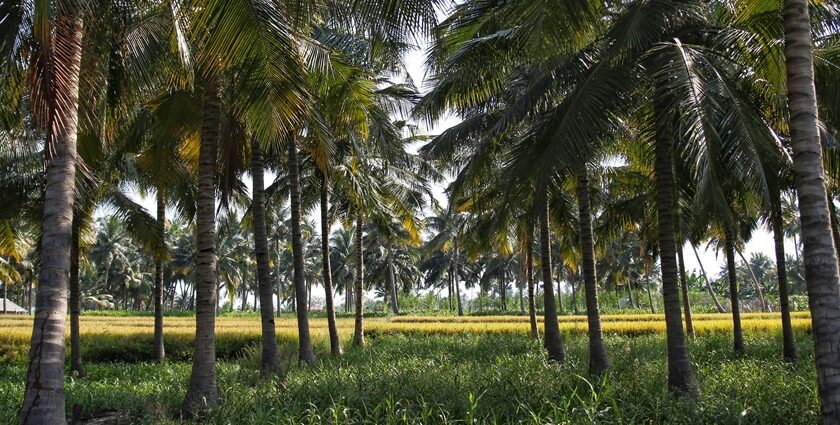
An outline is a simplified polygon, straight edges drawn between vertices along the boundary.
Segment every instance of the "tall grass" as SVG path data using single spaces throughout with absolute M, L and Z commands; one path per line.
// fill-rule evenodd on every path
M 667 393 L 664 337 L 657 334 L 638 336 L 608 336 L 605 342 L 614 362 L 611 371 L 598 382 L 586 375 L 586 336 L 573 334 L 567 338 L 568 361 L 560 365 L 546 361 L 541 345 L 523 335 L 377 335 L 367 349 L 351 349 L 341 358 L 328 358 L 325 344 L 318 347 L 323 363 L 315 369 L 297 367 L 293 345 L 283 345 L 284 363 L 291 369 L 284 383 L 258 378 L 258 349 L 247 349 L 235 360 L 221 362 L 218 367 L 222 406 L 202 423 L 234 424 L 431 424 L 504 423 L 633 424 L 638 423 L 715 424 L 814 424 L 819 419 L 811 343 L 807 336 L 800 335 L 801 364 L 790 365 L 783 363 L 778 335 L 763 333 L 747 337 L 747 355 L 732 356 L 728 335 L 708 334 L 689 342 L 703 395 L 699 403 L 678 398 Z M 85 380 L 68 380 L 68 410 L 78 403 L 85 418 L 104 411 L 118 411 L 128 419 L 123 423 L 191 423 L 179 417 L 180 403 L 189 373 L 188 362 L 170 362 L 163 364 L 91 363 Z M 25 370 L 23 365 L 0 366 L 0 411 L 14 412 L 18 407 Z M 0 416 L 0 423 L 14 423 L 13 415 Z

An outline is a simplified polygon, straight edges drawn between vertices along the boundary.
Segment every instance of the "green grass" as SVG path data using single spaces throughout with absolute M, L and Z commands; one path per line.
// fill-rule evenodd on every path
M 614 367 L 600 382 L 590 382 L 586 372 L 586 336 L 567 335 L 568 361 L 561 365 L 547 362 L 540 345 L 519 334 L 447 335 L 376 335 L 367 349 L 350 349 L 342 358 L 328 359 L 321 343 L 317 347 L 323 363 L 317 369 L 299 368 L 293 363 L 294 346 L 284 345 L 284 364 L 291 369 L 284 384 L 258 379 L 256 350 L 252 349 L 236 360 L 222 362 L 218 365 L 221 406 L 205 422 L 220 424 L 307 423 L 575 423 L 702 423 L 809 424 L 819 422 L 811 342 L 807 334 L 798 335 L 802 361 L 795 366 L 783 363 L 779 338 L 774 332 L 748 335 L 746 356 L 736 357 L 732 353 L 728 334 L 707 334 L 689 344 L 701 385 L 702 399 L 698 402 L 681 399 L 667 393 L 663 335 L 611 336 L 606 339 Z M 163 365 L 144 363 L 90 363 L 84 380 L 67 379 L 68 412 L 75 403 L 81 405 L 85 416 L 104 411 L 119 411 L 129 416 L 125 423 L 184 423 L 178 413 L 191 366 L 185 362 L 170 362 Z M 0 412 L 15 412 L 19 407 L 25 371 L 23 364 L 0 366 Z M 0 423 L 16 423 L 13 415 L 0 416 Z

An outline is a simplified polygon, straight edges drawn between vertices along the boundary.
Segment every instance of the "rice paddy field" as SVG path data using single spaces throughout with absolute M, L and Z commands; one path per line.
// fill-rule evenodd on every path
M 355 423 L 477 423 L 584 424 L 717 423 L 796 424 L 817 423 L 819 416 L 809 316 L 805 312 L 792 315 L 801 360 L 793 365 L 782 361 L 779 314 L 743 314 L 747 350 L 743 357 L 731 353 L 731 317 L 725 314 L 695 314 L 696 337 L 688 342 L 703 398 L 693 402 L 667 393 L 663 315 L 603 315 L 604 336 L 613 365 L 609 373 L 597 380 L 587 375 L 586 316 L 561 316 L 560 321 L 569 358 L 562 365 L 547 361 L 539 342 L 530 339 L 527 316 L 402 316 L 366 319 L 367 348 L 350 348 L 354 319 L 338 318 L 339 331 L 347 353 L 335 359 L 328 356 L 326 319 L 310 319 L 320 364 L 317 368 L 300 367 L 296 360 L 296 320 L 290 316 L 275 319 L 287 379 L 259 379 L 259 316 L 218 317 L 216 321 L 220 408 L 199 421 L 181 417 L 179 410 L 189 376 L 194 317 L 165 317 L 168 362 L 161 364 L 150 363 L 153 317 L 81 316 L 82 352 L 88 372 L 86 378 L 67 377 L 68 419 L 75 405 L 82 422 L 107 417 L 106 423 L 174 424 Z M 0 316 L 0 412 L 17 412 L 22 395 L 31 322 L 30 316 Z M 0 415 L 0 423 L 16 423 L 16 415 Z

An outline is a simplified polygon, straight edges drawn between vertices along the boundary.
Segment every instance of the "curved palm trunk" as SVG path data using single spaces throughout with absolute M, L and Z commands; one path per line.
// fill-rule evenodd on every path
M 733 325 L 734 351 L 738 354 L 743 354 L 744 350 L 743 334 L 740 316 L 739 295 L 736 272 L 735 255 L 735 250 L 733 238 L 731 230 L 727 226 L 725 238 L 725 247 L 728 275 Z
M 822 155 L 817 123 L 817 103 L 815 91 L 810 19 L 807 0 L 783 0 L 783 10 L 788 89 L 788 99 L 794 178 L 799 202 L 805 270 L 815 347 L 815 358 L 821 403 L 821 410 L 824 423 L 840 423 L 840 357 L 837 350 L 840 345 L 840 278 L 838 274 L 837 252 L 832 239 L 824 178 Z
M 705 283 L 708 291 L 719 313 L 725 313 L 725 309 L 720 303 L 714 290 L 711 285 L 710 281 L 694 244 L 690 243 L 691 246 L 698 264 Z
M 692 317 L 689 297 L 688 288 L 683 255 L 683 244 L 678 244 L 677 250 L 677 254 L 679 273 L 680 284 L 682 293 L 682 297 L 684 312 L 684 317 L 686 328 L 686 333 L 693 338 L 695 334 Z
M 217 284 L 215 246 L 215 174 L 220 127 L 220 99 L 218 89 L 218 80 L 214 78 L 207 82 L 203 97 L 203 113 L 199 153 L 198 192 L 196 196 L 196 242 L 197 250 L 195 260 L 196 329 L 192 369 L 188 388 L 183 407 L 186 412 L 191 414 L 200 413 L 219 404 L 215 368 L 215 319 L 217 303 Z
M 544 207 L 541 209 L 540 224 L 541 256 L 541 265 L 543 277 L 544 295 L 544 346 L 548 353 L 548 357 L 552 360 L 560 362 L 566 358 L 558 321 L 557 308 L 555 299 L 551 271 L 551 252 L 549 222 L 549 206 L 546 198 Z
M 162 259 L 156 257 L 155 262 L 154 291 L 154 359 L 157 361 L 163 361 L 165 357 L 163 314 L 164 290 L 164 267 Z M 159 235 L 162 241 L 165 239 L 165 199 L 162 190 L 158 189 L 157 196 L 157 207 L 156 216 Z
M 397 298 L 397 292 L 392 249 L 391 242 L 390 239 L 387 243 L 387 255 L 386 259 L 387 265 L 387 283 L 388 287 L 387 290 L 389 294 L 389 301 L 395 315 L 399 315 L 399 308 Z
M 329 196 L 329 180 L 326 173 L 321 173 L 320 209 L 321 219 L 321 247 L 322 257 L 323 279 L 325 294 L 326 309 L 331 352 L 332 356 L 338 356 L 343 354 L 337 329 L 334 302 L 329 240 L 330 222 L 328 210 Z
M 74 215 L 72 224 L 70 268 L 69 279 L 69 301 L 71 336 L 71 372 L 75 372 L 78 377 L 85 377 L 85 372 L 81 355 L 80 330 L 79 318 L 81 309 L 79 268 L 80 254 L 80 216 Z M 80 213 L 80 211 L 75 211 L 74 214 Z
M 296 142 L 294 139 L 289 142 L 288 161 L 289 174 L 291 182 L 290 194 L 291 200 L 293 266 L 294 270 L 293 274 L 295 293 L 295 300 L 299 337 L 299 360 L 311 366 L 315 366 L 316 360 L 309 331 L 307 290 L 304 273 L 303 243 L 301 229 L 301 207 L 300 174 Z
M 777 202 L 774 202 L 774 210 L 771 218 L 773 231 L 776 261 L 777 278 L 779 287 L 779 294 L 783 336 L 783 355 L 784 359 L 790 362 L 794 362 L 798 360 L 798 354 L 795 342 L 791 323 L 789 298 L 787 280 L 786 264 L 784 244 L 784 232 L 780 207 Z
M 356 242 L 356 260 L 355 293 L 355 324 L 353 344 L 360 347 L 365 345 L 363 315 L 363 292 L 364 280 L 363 239 L 363 223 L 361 213 L 357 213 L 356 222 L 356 232 L 355 236 Z
M 745 257 L 741 251 L 736 249 L 736 252 L 743 262 L 746 268 L 749 273 L 753 286 L 756 291 L 759 300 L 760 306 L 762 312 L 767 312 L 769 307 L 766 302 L 763 293 L 760 283 L 748 261 Z
M 253 201 L 251 206 L 252 212 L 252 221 L 255 249 L 257 289 L 260 301 L 261 330 L 262 334 L 261 342 L 262 350 L 260 371 L 264 377 L 276 372 L 282 377 L 283 373 L 282 367 L 277 360 L 277 341 L 275 329 L 274 310 L 272 302 L 273 294 L 273 287 L 270 274 L 268 240 L 266 225 L 265 208 L 264 171 L 263 157 L 259 142 L 254 138 L 251 148 L 251 165 Z
M 674 183 L 670 133 L 664 128 L 664 123 L 660 122 L 656 125 L 655 158 L 656 199 L 659 225 L 658 240 L 660 248 L 660 260 L 663 290 L 663 300 L 665 313 L 668 362 L 668 385 L 671 390 L 692 397 L 699 397 L 699 389 L 691 363 L 682 324 L 677 272 L 674 211 Z M 656 89 L 659 101 L 655 106 L 658 121 L 666 120 L 665 109 L 660 102 L 665 101 L 661 86 Z
M 54 62 L 55 73 L 62 76 L 53 82 L 53 94 L 59 100 L 51 111 L 49 136 L 52 152 L 47 159 L 43 208 L 41 251 L 41 263 L 29 357 L 27 378 L 20 419 L 20 424 L 65 424 L 64 368 L 65 354 L 64 336 L 67 307 L 67 294 L 75 183 L 79 77 L 82 50 L 83 22 L 79 16 L 67 13 L 73 6 L 60 4 L 55 18 L 54 51 L 62 53 Z
M 604 343 L 601 325 L 598 297 L 595 264 L 594 241 L 590 205 L 588 176 L 585 169 L 578 174 L 577 193 L 579 212 L 579 221 L 583 262 L 582 267 L 584 276 L 589 345 L 589 372 L 597 376 L 609 368 L 609 360 Z

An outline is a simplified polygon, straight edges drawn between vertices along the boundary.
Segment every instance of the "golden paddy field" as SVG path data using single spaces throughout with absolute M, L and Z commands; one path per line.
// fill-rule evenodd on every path
M 389 318 L 365 318 L 365 332 L 372 334 L 387 333 L 432 334 L 527 333 L 530 329 L 527 316 L 398 316 Z M 99 334 L 130 338 L 134 336 L 151 335 L 153 331 L 153 317 L 143 316 L 128 317 L 83 315 L 80 319 L 82 335 Z M 644 314 L 640 315 L 602 315 L 602 329 L 607 334 L 634 335 L 665 332 L 664 314 Z M 258 336 L 260 332 L 260 321 L 257 315 L 250 317 L 230 317 L 222 316 L 216 318 L 216 333 L 220 336 Z M 0 341 L 27 343 L 31 334 L 32 316 L 0 316 Z M 697 314 L 692 317 L 696 334 L 731 331 L 732 323 L 730 314 Z M 779 313 L 746 313 L 741 315 L 744 331 L 777 331 L 781 326 Z M 195 317 L 165 317 L 164 322 L 167 336 L 189 337 L 194 334 Z M 560 316 L 560 326 L 562 331 L 570 333 L 584 333 L 587 329 L 586 316 Z M 279 339 L 294 339 L 297 334 L 297 323 L 295 317 L 276 318 L 276 328 Z M 801 331 L 810 331 L 811 325 L 809 312 L 796 312 L 791 315 L 794 329 Z M 324 337 L 327 333 L 327 323 L 325 318 L 310 318 L 310 327 L 314 337 Z M 338 329 L 342 336 L 353 334 L 354 318 L 338 318 Z

